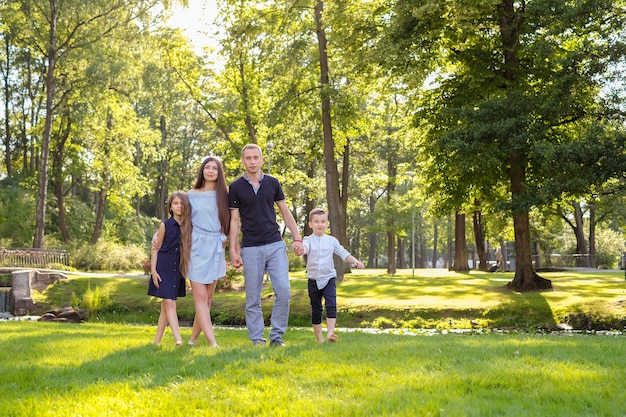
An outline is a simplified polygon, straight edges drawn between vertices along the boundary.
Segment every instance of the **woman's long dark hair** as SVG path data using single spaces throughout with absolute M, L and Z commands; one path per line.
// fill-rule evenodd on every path
M 222 162 L 216 156 L 210 156 L 205 158 L 199 170 L 194 187 L 194 189 L 201 189 L 204 185 L 205 181 L 203 172 L 206 164 L 214 160 L 218 169 L 218 175 L 216 183 L 216 199 L 219 219 L 221 224 L 221 230 L 227 237 L 229 233 L 230 219 L 230 211 L 228 203 L 228 189 L 225 177 L 225 174 Z

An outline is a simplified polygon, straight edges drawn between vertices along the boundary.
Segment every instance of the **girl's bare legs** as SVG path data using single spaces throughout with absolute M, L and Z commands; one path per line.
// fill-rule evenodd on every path
M 154 342 L 155 345 L 160 345 L 165 329 L 167 325 L 167 319 L 164 302 L 162 302 L 161 305 L 161 309 L 159 317 L 157 326 L 157 330 Z
M 163 303 L 165 310 L 166 315 L 171 329 L 176 342 L 176 346 L 180 346 L 182 343 L 177 313 L 176 310 L 176 301 L 169 299 L 164 299 L 162 303 Z
M 194 304 L 196 312 L 194 322 L 191 339 L 190 340 L 195 342 L 200 333 L 203 332 L 210 346 L 217 346 L 210 314 L 210 309 L 213 295 L 215 290 L 216 282 L 209 284 L 202 284 L 191 281 L 192 291 L 194 299 Z
M 338 339 L 337 335 L 334 333 L 336 324 L 336 318 L 327 318 L 327 340 L 331 342 L 336 342 Z
M 313 328 L 316 339 L 318 343 L 323 343 L 322 328 L 322 324 L 313 324 Z

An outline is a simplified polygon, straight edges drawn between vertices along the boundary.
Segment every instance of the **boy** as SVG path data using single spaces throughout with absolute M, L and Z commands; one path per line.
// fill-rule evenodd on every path
M 338 338 L 334 332 L 336 324 L 336 274 L 333 261 L 333 254 L 337 255 L 347 262 L 360 269 L 364 269 L 364 264 L 351 255 L 338 241 L 335 237 L 326 234 L 328 219 L 326 212 L 321 209 L 315 209 L 310 212 L 308 224 L 313 231 L 312 235 L 303 238 L 304 254 L 308 256 L 306 265 L 308 282 L 308 291 L 311 303 L 313 328 L 318 343 L 323 343 L 322 330 L 322 297 L 325 301 L 327 321 L 327 341 L 336 342 Z

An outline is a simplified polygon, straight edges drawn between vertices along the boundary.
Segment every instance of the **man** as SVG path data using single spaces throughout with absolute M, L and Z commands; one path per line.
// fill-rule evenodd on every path
M 230 233 L 230 253 L 232 265 L 239 266 L 243 264 L 246 294 L 246 324 L 250 340 L 255 345 L 265 345 L 267 341 L 263 338 L 264 322 L 261 306 L 261 295 L 264 273 L 268 272 L 275 295 L 274 304 L 271 317 L 270 344 L 274 346 L 285 346 L 282 338 L 286 330 L 289 315 L 290 303 L 289 265 L 286 252 L 286 245 L 282 238 L 276 219 L 275 203 L 278 207 L 284 221 L 294 238 L 292 248 L 300 257 L 304 250 L 296 222 L 286 204 L 282 187 L 277 179 L 262 172 L 261 167 L 264 161 L 260 147 L 255 144 L 248 144 L 242 149 L 241 160 L 245 173 L 229 186 L 229 206 L 231 214 Z M 241 245 L 238 245 L 239 231 L 243 231 Z

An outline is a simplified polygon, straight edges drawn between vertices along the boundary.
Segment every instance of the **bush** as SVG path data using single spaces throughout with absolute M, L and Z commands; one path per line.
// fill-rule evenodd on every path
M 72 253 L 70 259 L 71 266 L 79 270 L 92 271 L 115 271 L 126 272 L 136 270 L 143 270 L 143 263 L 146 257 L 145 251 L 142 247 L 135 245 L 124 245 L 117 243 L 99 241 L 96 245 L 86 244 L 75 249 Z
M 231 289 L 234 283 L 242 282 L 243 278 L 243 267 L 236 267 L 232 265 L 230 261 L 227 262 L 226 276 L 223 278 L 217 281 L 216 290 L 225 289 Z
M 302 257 L 296 255 L 293 251 L 289 250 L 288 249 L 287 256 L 288 254 L 289 267 L 289 271 L 298 271 L 303 269 L 304 267 L 304 261 Z
M 35 212 L 35 197 L 33 193 L 28 192 L 6 181 L 0 181 L 0 223 L 0 239 L 2 239 L 2 247 L 27 247 L 32 244 L 35 226 L 34 218 Z
M 89 311 L 90 315 L 94 316 L 101 311 L 106 309 L 112 305 L 112 301 L 108 294 L 105 294 L 97 285 L 93 291 L 90 284 L 88 287 L 81 300 L 77 297 L 75 293 L 72 293 L 72 304 Z

